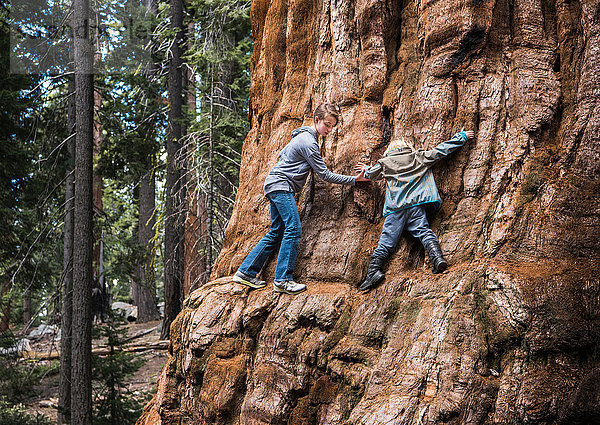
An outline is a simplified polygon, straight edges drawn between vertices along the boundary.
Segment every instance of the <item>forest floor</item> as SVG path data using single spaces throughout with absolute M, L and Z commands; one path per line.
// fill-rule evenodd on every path
M 143 366 L 124 382 L 128 391 L 140 401 L 149 400 L 156 390 L 157 380 L 167 359 L 168 341 L 160 340 L 160 333 L 157 329 L 160 320 L 141 324 L 131 323 L 124 326 L 130 339 L 126 349 L 135 352 L 146 360 Z M 30 357 L 35 357 L 31 360 L 47 366 L 51 371 L 34 386 L 34 395 L 26 399 L 22 402 L 30 414 L 43 414 L 56 423 L 57 412 L 59 376 L 57 372 L 59 363 L 57 351 L 60 345 L 60 341 L 55 341 L 50 337 L 46 337 L 31 343 Z M 94 340 L 92 350 L 97 351 L 103 349 L 105 343 L 101 340 Z

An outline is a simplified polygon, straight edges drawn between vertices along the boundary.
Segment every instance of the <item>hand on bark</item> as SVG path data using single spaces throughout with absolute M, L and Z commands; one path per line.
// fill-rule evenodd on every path
M 460 131 L 464 131 L 466 132 L 467 138 L 469 140 L 473 139 L 475 136 L 475 135 L 474 131 L 468 130 L 470 131 L 465 131 L 465 130 L 464 129 L 464 128 Z

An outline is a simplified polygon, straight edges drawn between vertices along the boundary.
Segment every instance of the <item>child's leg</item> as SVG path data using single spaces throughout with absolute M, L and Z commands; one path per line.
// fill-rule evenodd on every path
M 442 273 L 447 267 L 447 263 L 443 256 L 438 239 L 434 232 L 430 229 L 425 210 L 423 206 L 416 206 L 407 210 L 408 217 L 407 220 L 407 229 L 415 238 L 419 239 L 427 251 L 432 263 L 432 271 L 435 273 Z
M 261 269 L 271 253 L 280 243 L 284 233 L 284 224 L 276 205 L 270 198 L 270 204 L 271 224 L 270 231 L 260 240 L 243 262 L 238 270 L 251 277 L 255 277 Z
M 372 255 L 372 257 L 384 258 L 385 259 L 389 257 L 399 240 L 406 224 L 407 218 L 406 210 L 402 210 L 397 212 L 387 215 L 385 219 L 378 245 Z
M 425 209 L 423 206 L 419 205 L 407 209 L 407 230 L 412 236 L 416 238 L 426 247 L 431 241 L 438 241 L 438 239 L 434 232 L 431 230 L 427 219 Z
M 365 279 L 359 287 L 359 290 L 364 291 L 370 290 L 383 280 L 384 276 L 381 270 L 384 263 L 390 255 L 397 244 L 406 222 L 406 215 L 404 210 L 386 216 L 379 242 L 377 247 L 371 256 L 371 260 L 367 270 L 367 275 Z

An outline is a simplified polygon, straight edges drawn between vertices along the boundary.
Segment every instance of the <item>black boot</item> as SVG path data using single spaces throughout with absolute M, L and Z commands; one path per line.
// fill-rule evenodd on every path
M 368 267 L 367 274 L 365 279 L 359 287 L 360 291 L 366 292 L 375 287 L 379 283 L 383 280 L 384 276 L 381 270 L 385 259 L 381 257 L 371 257 L 370 263 Z
M 441 273 L 446 270 L 448 265 L 446 260 L 444 259 L 443 254 L 438 241 L 436 240 L 428 243 L 425 247 L 427 251 L 432 264 L 432 272 L 435 274 Z

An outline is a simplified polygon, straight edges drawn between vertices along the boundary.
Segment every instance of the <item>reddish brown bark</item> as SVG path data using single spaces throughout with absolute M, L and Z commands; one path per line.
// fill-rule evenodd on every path
M 599 2 L 485 1 L 401 1 L 331 2 L 255 0 L 252 5 L 254 48 L 250 110 L 251 128 L 244 145 L 238 195 L 222 251 L 214 267 L 211 282 L 192 294 L 173 326 L 171 353 L 154 398 L 139 423 L 252 424 L 375 424 L 456 423 L 464 424 L 599 423 L 598 356 L 600 307 L 600 190 L 600 97 Z M 332 171 L 350 174 L 355 163 L 376 161 L 391 138 L 405 137 L 418 148 L 431 148 L 463 128 L 476 130 L 478 137 L 433 171 L 444 203 L 431 223 L 450 263 L 447 273 L 432 276 L 419 243 L 403 238 L 385 270 L 387 279 L 375 290 L 363 295 L 356 290 L 380 234 L 383 185 L 373 183 L 351 188 L 332 185 L 316 179 L 299 194 L 303 231 L 295 275 L 309 290 L 296 297 L 274 294 L 269 287 L 254 292 L 231 282 L 231 275 L 268 228 L 269 215 L 261 185 L 294 128 L 311 122 L 311 111 L 322 101 L 338 102 L 343 112 L 339 127 L 323 144 L 323 157 Z M 272 265 L 263 275 L 271 281 Z

